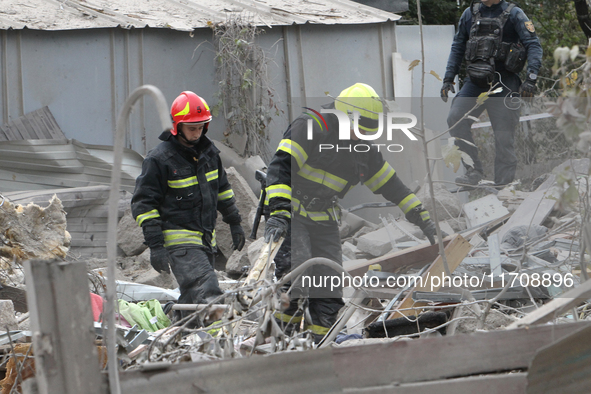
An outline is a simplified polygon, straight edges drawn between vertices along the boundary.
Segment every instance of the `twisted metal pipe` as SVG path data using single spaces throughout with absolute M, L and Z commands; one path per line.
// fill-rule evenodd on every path
M 169 130 L 171 126 L 170 115 L 164 96 L 159 89 L 151 85 L 144 85 L 135 89 L 125 101 L 117 119 L 116 128 L 113 138 L 113 151 L 114 157 L 108 208 L 107 245 L 107 285 L 105 318 L 106 316 L 107 334 L 106 339 L 108 359 L 109 385 L 111 394 L 121 394 L 117 357 L 115 318 L 115 309 L 116 289 L 115 272 L 117 237 L 119 191 L 121 183 L 121 170 L 125 130 L 128 117 L 135 102 L 144 95 L 151 95 L 155 101 L 161 123 L 162 130 Z

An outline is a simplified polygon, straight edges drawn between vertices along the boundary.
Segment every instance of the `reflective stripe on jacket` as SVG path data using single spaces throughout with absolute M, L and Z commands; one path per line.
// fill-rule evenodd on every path
M 219 151 L 205 135 L 195 149 L 182 146 L 168 131 L 161 135 L 163 142 L 149 152 L 142 165 L 142 172 L 136 181 L 136 186 L 132 200 L 132 213 L 139 226 L 159 226 L 163 231 L 165 246 L 192 245 L 215 248 L 215 226 L 218 209 L 222 214 L 236 210 L 234 194 L 229 183 L 219 155 Z
M 331 114 L 323 114 L 326 121 L 328 131 L 320 128 L 318 123 L 312 122 L 312 139 L 308 140 L 308 120 L 313 119 L 308 115 L 304 114 L 295 119 L 287 130 L 269 166 L 267 177 L 267 202 L 271 215 L 282 214 L 290 210 L 317 222 L 338 220 L 339 213 L 337 209 L 314 210 L 310 202 L 315 198 L 325 203 L 335 197 L 342 198 L 352 187 L 361 182 L 374 193 L 383 195 L 388 200 L 398 204 L 405 214 L 421 203 L 400 180 L 395 171 L 374 145 L 368 152 L 356 152 L 353 146 L 366 141 L 338 141 L 338 118 Z M 320 149 L 321 144 L 343 147 L 338 152 L 334 149 Z M 334 104 L 329 104 L 325 108 L 334 108 Z

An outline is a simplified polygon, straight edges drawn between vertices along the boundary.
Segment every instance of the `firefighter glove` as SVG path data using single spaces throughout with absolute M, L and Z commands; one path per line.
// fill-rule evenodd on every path
M 289 219 L 282 215 L 272 215 L 266 223 L 264 235 L 264 239 L 267 244 L 272 240 L 274 242 L 278 242 L 281 237 L 286 235 L 289 225 Z
M 150 262 L 152 266 L 158 273 L 165 272 L 170 274 L 170 268 L 169 266 L 172 262 L 171 257 L 168 251 L 162 246 L 157 246 L 150 249 Z
M 453 80 L 449 79 L 445 78 L 447 79 L 444 79 L 443 85 L 440 92 L 442 100 L 447 103 L 448 98 L 448 94 L 450 91 L 455 94 L 454 84 Z
M 522 98 L 533 98 L 535 94 L 536 90 L 536 83 L 534 80 L 528 79 L 526 81 L 522 83 L 519 89 L 519 93 Z
M 234 250 L 236 250 L 241 251 L 245 243 L 245 234 L 243 229 L 241 225 L 239 224 L 231 224 L 230 227 L 232 238 Z
M 423 233 L 427 238 L 431 244 L 431 245 L 435 244 L 436 229 L 435 225 L 433 221 L 429 219 L 429 220 L 425 221 L 422 227 L 421 225 L 420 227 Z

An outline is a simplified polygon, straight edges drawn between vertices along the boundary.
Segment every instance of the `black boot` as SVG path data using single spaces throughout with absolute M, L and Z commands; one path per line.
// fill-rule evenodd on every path
M 483 178 L 483 174 L 479 171 L 472 168 L 469 168 L 464 175 L 460 176 L 455 179 L 455 183 L 459 186 L 476 186 Z

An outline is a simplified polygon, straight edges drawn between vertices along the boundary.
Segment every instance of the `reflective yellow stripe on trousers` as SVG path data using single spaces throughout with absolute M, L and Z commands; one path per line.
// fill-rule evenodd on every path
M 203 245 L 202 239 L 203 233 L 198 231 L 184 230 L 179 229 L 177 230 L 163 230 L 165 244 L 163 245 L 166 247 L 184 244 Z
M 421 204 L 420 200 L 417 198 L 415 194 L 411 193 L 398 204 L 399 208 L 403 211 L 404 214 L 408 213 L 411 209 Z

